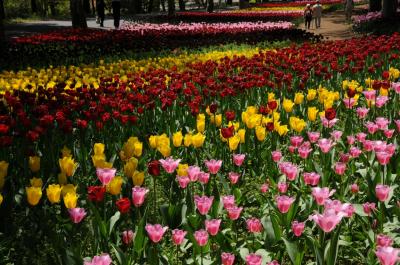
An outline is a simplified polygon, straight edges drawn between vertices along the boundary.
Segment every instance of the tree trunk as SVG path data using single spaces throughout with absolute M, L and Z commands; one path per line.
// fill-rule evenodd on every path
M 372 12 L 381 11 L 382 7 L 382 3 L 381 1 L 383 0 L 369 0 L 369 11 Z
M 214 0 L 208 0 L 207 11 L 207 12 L 212 13 L 214 10 Z
M 383 18 L 389 19 L 394 17 L 395 15 L 397 6 L 396 5 L 397 0 L 385 0 L 383 1 L 383 5 L 382 12 Z
M 75 28 L 87 28 L 87 24 L 86 20 L 84 7 L 83 4 L 83 0 L 70 0 L 70 7 L 72 22 L 72 27 Z
M 175 0 L 168 0 L 168 15 L 171 16 L 175 15 Z
M 84 0 L 83 2 L 84 10 L 86 14 L 90 14 L 91 12 L 90 4 L 90 0 Z
M 247 7 L 247 1 L 245 0 L 239 0 L 239 9 L 242 9 Z
M 179 10 L 181 11 L 185 11 L 185 1 L 183 0 L 179 0 Z
M 37 5 L 36 0 L 31 0 L 31 7 L 32 13 L 37 13 Z
M 5 17 L 4 2 L 3 0 L 0 0 L 0 43 L 3 43 L 5 41 L 5 37 L 4 22 Z
M 50 0 L 49 3 L 50 10 L 51 14 L 53 17 L 56 16 L 56 10 L 55 6 L 56 6 L 55 0 Z

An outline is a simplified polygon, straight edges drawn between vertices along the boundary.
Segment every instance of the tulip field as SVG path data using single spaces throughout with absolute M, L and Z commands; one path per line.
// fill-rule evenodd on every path
M 119 30 L 64 30 L 13 39 L 5 52 L 6 58 L 0 65 L 13 58 L 0 74 L 0 264 L 41 264 L 128 265 L 132 264 L 265 265 L 311 264 L 320 265 L 370 264 L 393 265 L 400 263 L 400 33 L 389 36 L 367 36 L 345 40 L 320 42 L 318 37 L 295 28 L 291 22 L 251 21 L 244 22 L 204 23 L 200 21 L 178 24 L 124 23 Z M 101 60 L 76 64 L 51 64 L 69 55 L 75 59 L 87 53 L 114 55 L 131 52 L 160 51 L 162 46 L 169 55 L 142 59 Z M 198 47 L 233 42 L 250 44 L 228 50 L 195 52 Z M 282 39 L 290 35 L 297 40 L 280 47 L 256 47 L 258 41 Z M 280 4 L 260 4 L 260 8 L 274 8 Z M 204 14 L 219 17 L 225 13 Z

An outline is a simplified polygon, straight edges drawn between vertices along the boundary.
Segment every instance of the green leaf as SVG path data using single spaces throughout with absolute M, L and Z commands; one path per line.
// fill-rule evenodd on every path
M 134 245 L 134 250 L 140 255 L 144 248 L 145 242 L 145 231 L 144 227 L 145 225 L 144 223 L 146 218 L 142 218 L 140 221 L 138 226 L 137 226 Z
M 109 236 L 111 235 L 114 227 L 116 223 L 120 218 L 120 213 L 118 210 L 110 219 L 109 232 Z
M 327 258 L 327 265 L 335 265 L 337 257 L 339 245 L 339 237 L 342 225 L 340 223 L 338 227 L 335 231 L 332 237 L 326 247 L 327 249 L 328 247 Z
M 117 259 L 119 264 L 122 265 L 127 265 L 128 263 L 126 257 L 126 256 L 122 250 L 114 244 L 112 243 L 110 243 L 114 252 L 115 255 Z
M 300 252 L 299 249 L 298 245 L 296 242 L 292 242 L 282 237 L 282 239 L 284 242 L 286 249 L 293 264 L 297 265 L 301 265 L 302 264 L 302 260 L 304 253 L 305 252 Z
M 249 250 L 246 248 L 240 248 L 239 251 L 239 253 L 242 259 L 245 260 L 247 255 L 249 255 Z

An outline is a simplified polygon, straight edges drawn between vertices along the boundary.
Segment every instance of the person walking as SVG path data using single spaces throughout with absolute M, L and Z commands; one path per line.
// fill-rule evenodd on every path
M 100 25 L 100 27 L 104 27 L 105 13 L 105 5 L 104 0 L 96 0 L 96 6 L 97 14 Z
M 120 14 L 121 4 L 120 0 L 112 0 L 112 8 L 113 12 L 114 24 L 115 29 L 118 29 L 120 24 Z
M 317 0 L 315 5 L 313 7 L 313 15 L 315 20 L 315 24 L 316 28 L 320 28 L 321 26 L 322 9 L 322 5 L 320 4 L 320 0 Z
M 305 27 L 306 29 L 310 29 L 311 22 L 313 17 L 313 12 L 311 8 L 311 5 L 309 4 L 307 4 L 305 9 L 304 11 Z
M 352 21 L 351 20 L 352 13 L 354 6 L 354 1 L 352 0 L 346 0 L 345 8 L 346 20 L 348 22 Z

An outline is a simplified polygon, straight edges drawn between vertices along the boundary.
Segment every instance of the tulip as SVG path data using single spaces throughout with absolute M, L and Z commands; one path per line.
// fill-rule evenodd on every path
M 241 166 L 243 163 L 246 155 L 244 154 L 233 154 L 233 161 L 236 166 Z
M 304 230 L 305 226 L 305 222 L 299 222 L 295 220 L 296 221 L 293 221 L 291 226 L 292 230 L 295 235 L 295 236 L 300 237 L 302 234 Z
M 116 205 L 118 209 L 121 214 L 125 214 L 129 212 L 130 208 L 130 202 L 129 198 L 121 198 L 116 201 Z
M 112 263 L 112 259 L 110 258 L 109 254 L 103 253 L 105 254 L 101 254 L 103 255 L 93 257 L 93 259 L 89 261 L 84 261 L 84 265 L 110 265 Z
M 212 205 L 214 197 L 213 196 L 209 197 L 205 196 L 201 196 L 195 195 L 194 198 L 196 206 L 201 215 L 206 215 L 210 209 Z
M 274 260 L 272 261 L 267 263 L 267 265 L 280 265 L 278 261 Z
M 206 245 L 208 241 L 208 232 L 203 229 L 196 231 L 194 234 L 195 239 L 197 243 L 200 247 L 202 247 Z
M 74 159 L 70 157 L 64 157 L 61 159 L 59 159 L 59 165 L 62 172 L 64 172 L 67 177 L 69 177 L 73 175 L 78 165 L 79 164 L 75 163 Z
M 380 164 L 382 165 L 386 165 L 390 162 L 391 156 L 388 152 L 384 151 L 380 151 L 382 152 L 376 152 L 376 156 L 379 163 Z
M 261 185 L 260 190 L 262 193 L 266 193 L 268 191 L 269 187 L 270 186 L 266 183 L 265 183 Z
M 318 185 L 320 179 L 320 175 L 314 172 L 304 172 L 303 175 L 304 183 L 307 185 L 315 186 Z
M 263 229 L 263 227 L 261 223 L 260 219 L 255 218 L 251 218 L 246 220 L 247 230 L 252 233 L 260 233 Z
M 390 187 L 386 185 L 378 184 L 375 189 L 376 195 L 379 201 L 383 202 L 387 200 L 389 196 L 390 188 Z
M 289 124 L 291 128 L 292 129 L 298 133 L 302 132 L 306 126 L 306 122 L 304 120 L 297 117 L 290 117 L 289 122 Z
M 134 238 L 134 232 L 131 230 L 126 230 L 122 232 L 121 236 L 122 240 L 125 245 L 128 245 L 132 243 Z
M 36 206 L 39 202 L 42 195 L 42 192 L 40 187 L 26 187 L 27 198 L 28 202 L 31 206 Z
M 150 161 L 147 165 L 148 169 L 148 173 L 153 176 L 159 176 L 160 174 L 160 162 L 157 160 L 152 160 L 154 161 Z
M 229 172 L 228 176 L 230 180 L 231 184 L 236 184 L 240 176 L 240 174 L 235 172 Z
M 89 200 L 96 202 L 100 202 L 103 201 L 106 190 L 106 187 L 102 186 L 89 186 L 88 189 L 88 196 Z
M 220 227 L 221 221 L 221 219 L 213 219 L 209 220 L 205 220 L 205 224 L 207 232 L 211 235 L 214 236 L 218 233 Z
M 235 260 L 235 258 L 234 254 L 223 252 L 221 255 L 221 259 L 222 265 L 233 265 Z
M 40 169 L 40 157 L 38 156 L 29 156 L 29 160 L 28 162 L 30 170 L 34 173 L 37 173 Z
M 135 157 L 131 157 L 125 164 L 124 167 L 124 173 L 126 177 L 131 178 L 136 170 L 137 169 L 138 161 Z
M 341 162 L 337 162 L 335 165 L 335 173 L 339 175 L 343 175 L 346 169 L 346 164 Z
M 314 122 L 316 119 L 318 112 L 319 112 L 317 108 L 315 107 L 309 107 L 307 111 L 308 119 L 309 121 Z
M 198 148 L 203 146 L 206 136 L 199 132 L 199 133 L 196 134 L 192 136 L 192 143 L 195 148 Z
M 206 160 L 205 163 L 206 167 L 207 167 L 209 172 L 212 174 L 217 174 L 222 164 L 222 160 L 217 160 L 211 159 L 213 160 Z
M 378 131 L 378 127 L 375 123 L 371 122 L 367 122 L 365 125 L 367 129 L 369 134 L 373 134 Z
M 0 192 L 0 207 L 3 201 L 3 196 Z
M 353 183 L 350 187 L 351 192 L 355 194 L 359 192 L 359 186 L 355 183 Z
M 190 182 L 190 178 L 187 176 L 177 176 L 176 179 L 178 182 L 179 186 L 183 189 L 185 189 L 188 185 Z
M 272 151 L 272 158 L 274 162 L 278 162 L 280 161 L 282 157 L 282 153 L 278 150 L 274 151 Z
M 362 132 L 359 133 L 358 132 L 356 136 L 357 140 L 358 141 L 362 143 L 365 141 L 367 134 L 366 134 Z
M 46 190 L 46 193 L 49 200 L 52 204 L 61 202 L 60 201 L 61 189 L 60 185 L 56 184 L 52 184 L 51 186 L 50 184 Z
M 369 111 L 369 109 L 367 108 L 362 107 L 358 107 L 356 110 L 356 112 L 358 116 L 360 119 L 364 119 L 367 115 Z
M 162 240 L 162 238 L 164 234 L 168 229 L 168 227 L 167 226 L 163 227 L 159 224 L 151 225 L 152 224 L 148 224 L 145 226 L 145 230 L 147 231 L 149 237 L 153 243 L 157 243 Z
M 177 229 L 173 229 L 175 230 L 172 230 L 172 239 L 174 244 L 177 245 L 181 245 L 183 243 L 183 239 L 184 240 L 187 233 L 186 231 Z
M 69 209 L 74 208 L 76 208 L 77 202 L 78 197 L 76 193 L 67 193 L 63 198 L 64 203 L 65 207 Z
M 298 136 L 293 136 L 291 137 L 290 138 L 290 142 L 293 146 L 297 148 L 298 147 L 300 146 L 304 139 L 302 138 L 304 137 Z
M 308 137 L 310 142 L 313 143 L 317 142 L 320 136 L 320 133 L 318 132 L 307 132 Z
M 136 207 L 140 207 L 144 202 L 146 194 L 150 191 L 146 188 L 138 187 L 137 186 L 132 188 L 132 199 L 133 205 Z
M 233 195 L 229 195 L 227 196 L 222 196 L 222 200 L 224 208 L 226 209 L 230 207 L 235 206 L 235 199 Z
M 288 185 L 289 186 L 287 183 L 283 182 L 279 182 L 277 185 L 278 191 L 281 193 L 286 193 L 288 189 Z
M 228 217 L 232 220 L 237 220 L 239 217 L 243 209 L 244 208 L 235 206 L 231 206 L 227 208 L 226 209 L 228 213 Z
M 325 210 L 323 214 L 321 214 L 317 213 L 309 217 L 326 233 L 328 233 L 332 231 L 341 220 L 344 215 L 345 214 L 341 212 L 337 213 L 334 209 L 327 209 L 329 210 Z
M 328 153 L 333 146 L 334 145 L 332 141 L 332 140 L 324 138 L 318 140 L 318 145 L 322 152 L 324 153 Z
M 368 216 L 369 215 L 373 212 L 371 211 L 375 211 L 376 209 L 375 203 L 370 203 L 368 202 L 363 204 L 363 208 L 364 214 L 365 212 Z
M 264 141 L 266 137 L 266 128 L 263 126 L 256 126 L 255 128 L 255 132 L 257 140 L 260 141 Z
M 400 249 L 396 249 L 392 247 L 382 247 L 378 246 L 377 248 L 376 255 L 378 258 L 381 264 L 382 265 L 395 265 L 399 260 Z
M 87 214 L 84 208 L 69 208 L 68 211 L 71 221 L 76 224 L 81 222 Z
M 34 178 L 30 179 L 30 183 L 32 187 L 35 187 L 42 188 L 43 184 L 43 182 L 41 178 L 37 178 L 33 177 Z
M 246 265 L 261 265 L 262 263 L 262 256 L 260 255 L 254 254 L 256 253 L 252 253 L 246 256 Z
M 294 198 L 286 196 L 287 195 L 281 195 L 276 197 L 277 205 L 278 208 L 281 213 L 287 213 L 292 204 L 295 200 Z
M 241 137 L 238 132 L 238 134 L 235 135 L 231 138 L 230 138 L 228 142 L 230 151 L 234 151 L 237 150 L 238 146 L 241 141 Z
M 4 187 L 5 179 L 6 175 L 7 177 L 9 163 L 8 163 L 5 161 L 0 161 L 0 190 Z
M 176 147 L 180 147 L 182 145 L 183 137 L 182 133 L 183 132 L 179 131 L 175 133 L 174 133 L 172 137 L 173 145 Z
M 123 178 L 119 176 L 116 177 L 115 176 L 107 186 L 107 191 L 112 195 L 117 195 L 121 193 L 122 184 L 123 182 Z
M 289 113 L 292 112 L 293 108 L 295 104 L 289 99 L 284 99 L 282 103 L 283 109 L 284 107 L 285 112 Z
M 343 133 L 342 131 L 335 130 L 332 132 L 331 133 L 332 138 L 336 141 L 340 140 L 341 137 Z
M 166 159 L 160 159 L 159 161 L 164 170 L 168 173 L 173 173 L 178 166 L 181 160 L 182 159 L 178 159 L 174 160 L 173 158 L 169 157 Z
M 377 245 L 380 247 L 388 247 L 392 246 L 393 242 L 393 239 L 389 236 L 383 234 L 379 234 L 378 236 L 377 234 L 376 242 L 377 240 Z
M 378 96 L 375 101 L 375 106 L 378 108 L 380 108 L 386 104 L 389 99 L 387 96 Z
M 394 129 L 388 130 L 390 129 L 388 129 L 384 130 L 384 132 L 385 138 L 386 136 L 389 140 L 390 139 L 392 138 L 395 131 Z
M 306 159 L 308 157 L 312 150 L 312 148 L 310 148 L 310 147 L 306 145 L 303 145 L 298 148 L 298 150 L 299 156 L 304 159 Z
M 325 202 L 325 200 L 332 196 L 335 191 L 334 189 L 330 191 L 329 192 L 329 188 L 325 187 L 322 188 L 318 187 L 313 187 L 312 190 L 312 195 L 316 201 L 318 205 L 323 205 Z
M 188 175 L 191 182 L 194 182 L 198 180 L 198 175 L 200 174 L 201 170 L 198 166 L 189 166 L 189 168 L 187 170 Z
M 221 128 L 221 133 L 223 137 L 223 138 L 228 139 L 232 137 L 233 137 L 235 129 L 233 125 L 232 126 L 225 128 Z
M 207 184 L 209 182 L 210 174 L 205 172 L 200 172 L 198 176 L 198 178 L 199 182 L 203 184 Z

